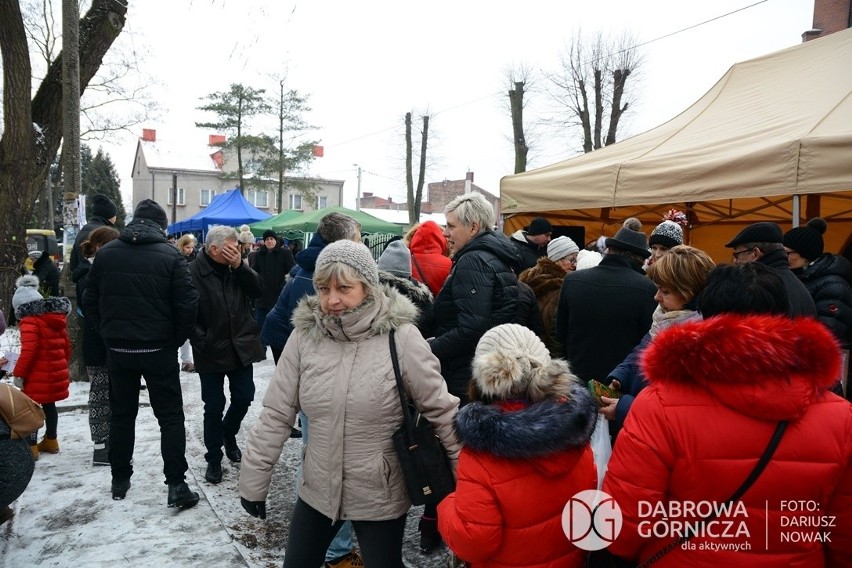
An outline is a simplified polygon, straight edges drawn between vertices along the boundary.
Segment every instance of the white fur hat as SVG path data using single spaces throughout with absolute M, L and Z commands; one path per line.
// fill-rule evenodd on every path
M 554 377 L 569 373 L 563 361 L 552 361 L 547 349 L 540 339 L 530 329 L 517 324 L 503 324 L 493 328 L 483 335 L 476 348 L 472 367 L 474 379 L 481 393 L 494 399 L 504 399 L 514 397 L 540 399 L 542 392 L 549 389 L 554 381 Z
M 587 250 L 581 250 L 578 254 L 576 268 L 575 270 L 581 270 L 597 266 L 601 261 L 603 257 L 600 252 Z
M 39 280 L 37 276 L 33 275 L 26 275 L 17 279 L 15 283 L 16 287 L 12 300 L 13 309 L 17 310 L 22 305 L 34 301 L 44 299 L 39 290 Z

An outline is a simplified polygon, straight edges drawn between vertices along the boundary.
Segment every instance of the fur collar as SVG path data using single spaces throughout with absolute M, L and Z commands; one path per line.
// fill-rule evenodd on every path
M 71 304 L 69 299 L 65 297 L 49 297 L 41 300 L 36 300 L 22 304 L 16 309 L 15 314 L 18 319 L 28 316 L 35 316 L 55 313 L 65 315 L 69 314 L 71 310 Z
M 564 270 L 548 257 L 545 256 L 538 259 L 536 265 L 523 272 L 518 279 L 530 286 L 538 297 L 555 290 L 560 290 L 567 272 Z
M 352 334 L 346 333 L 347 337 L 354 341 L 388 333 L 393 329 L 397 329 L 405 323 L 414 323 L 418 313 L 417 309 L 410 300 L 389 286 L 385 285 L 380 288 L 381 292 L 375 300 L 377 310 L 367 309 L 350 312 L 355 319 L 354 323 L 345 321 L 347 313 L 342 318 L 327 318 L 321 313 L 319 296 L 309 295 L 302 298 L 293 313 L 294 329 L 297 329 L 312 341 L 318 341 L 324 338 L 337 336 L 336 329 L 330 329 L 330 320 L 337 320 L 345 333 L 350 325 L 360 324 L 364 331 Z M 370 321 L 361 321 L 365 318 L 370 318 Z
M 531 404 L 517 411 L 505 411 L 495 404 L 471 403 L 463 407 L 455 417 L 455 426 L 459 440 L 471 450 L 482 451 L 504 458 L 532 458 L 583 447 L 588 443 L 596 423 L 597 407 L 588 390 L 578 382 L 573 382 L 568 398 L 555 399 L 551 398 Z
M 378 271 L 380 283 L 388 285 L 392 287 L 410 299 L 417 305 L 431 302 L 433 298 L 431 292 L 426 285 L 412 279 L 399 277 L 386 271 Z
M 783 316 L 725 314 L 700 322 L 682 324 L 660 332 L 642 354 L 641 364 L 643 372 L 650 384 L 676 383 L 706 389 L 724 404 L 746 415 L 766 420 L 794 419 L 803 414 L 807 407 L 835 382 L 838 375 L 840 362 L 838 345 L 830 332 L 817 320 L 809 318 L 793 319 Z

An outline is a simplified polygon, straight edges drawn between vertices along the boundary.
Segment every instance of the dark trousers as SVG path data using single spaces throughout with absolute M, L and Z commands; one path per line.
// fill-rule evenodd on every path
M 239 429 L 242 421 L 254 397 L 255 387 L 253 380 L 253 368 L 251 364 L 241 368 L 215 373 L 199 373 L 202 399 L 204 403 L 204 440 L 207 451 L 205 457 L 208 463 L 220 463 L 223 457 L 222 446 L 225 438 L 234 439 Z M 230 405 L 225 413 L 226 400 L 224 389 L 224 380 L 227 375 L 230 392 Z
M 45 436 L 46 438 L 57 439 L 58 416 L 58 412 L 55 403 L 46 403 L 42 405 L 45 416 L 45 423 L 46 429 Z
M 271 310 L 268 308 L 264 308 L 256 306 L 254 308 L 254 313 L 255 321 L 259 330 L 262 330 L 266 318 L 268 314 Z M 266 342 L 261 338 L 264 347 L 268 346 Z
M 167 485 L 183 483 L 188 466 L 185 458 L 186 440 L 182 395 L 179 379 L 179 367 L 173 349 L 163 349 L 152 353 L 125 353 L 108 350 L 107 361 L 111 383 L 110 402 L 112 409 L 109 455 L 113 479 L 122 480 L 130 478 L 133 472 L 131 463 L 135 442 L 135 423 L 138 411 L 140 382 L 141 378 L 145 379 L 153 412 L 159 424 L 161 435 L 161 452 L 164 464 L 163 470 Z
M 299 568 L 317 566 L 322 566 L 325 559 L 325 552 L 343 522 L 342 519 L 332 523 L 330 519 L 305 503 L 301 499 L 297 499 L 292 518 L 283 568 Z M 370 568 L 402 568 L 402 543 L 404 534 L 406 514 L 398 518 L 384 521 L 351 521 L 356 533 L 365 565 Z

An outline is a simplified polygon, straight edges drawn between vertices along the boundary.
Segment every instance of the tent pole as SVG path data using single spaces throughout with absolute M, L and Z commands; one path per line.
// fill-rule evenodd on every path
M 795 228 L 799 226 L 800 214 L 800 207 L 801 207 L 799 195 L 793 195 L 792 222 L 792 227 Z

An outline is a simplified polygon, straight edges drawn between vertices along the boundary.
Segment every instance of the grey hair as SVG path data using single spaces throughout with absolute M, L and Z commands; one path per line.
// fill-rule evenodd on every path
M 361 229 L 360 223 L 350 216 L 337 212 L 332 212 L 322 217 L 317 227 L 317 232 L 326 243 L 329 244 L 341 240 L 354 240 L 357 234 Z
M 210 247 L 215 246 L 220 248 L 224 245 L 226 241 L 238 241 L 238 236 L 237 232 L 233 227 L 223 226 L 216 226 L 208 230 L 205 241 L 205 249 L 209 250 Z
M 455 212 L 458 219 L 459 223 L 467 227 L 471 227 L 476 222 L 480 228 L 480 232 L 492 231 L 495 223 L 495 213 L 492 204 L 481 194 L 473 191 L 472 193 L 459 196 L 448 203 L 444 209 L 444 213 Z
M 342 262 L 331 262 L 318 267 L 313 274 L 313 284 L 318 294 L 319 288 L 335 280 L 339 283 L 353 284 L 359 282 L 363 285 L 367 296 L 374 298 L 378 296 L 379 290 L 374 284 L 364 279 L 360 272 L 353 267 Z

